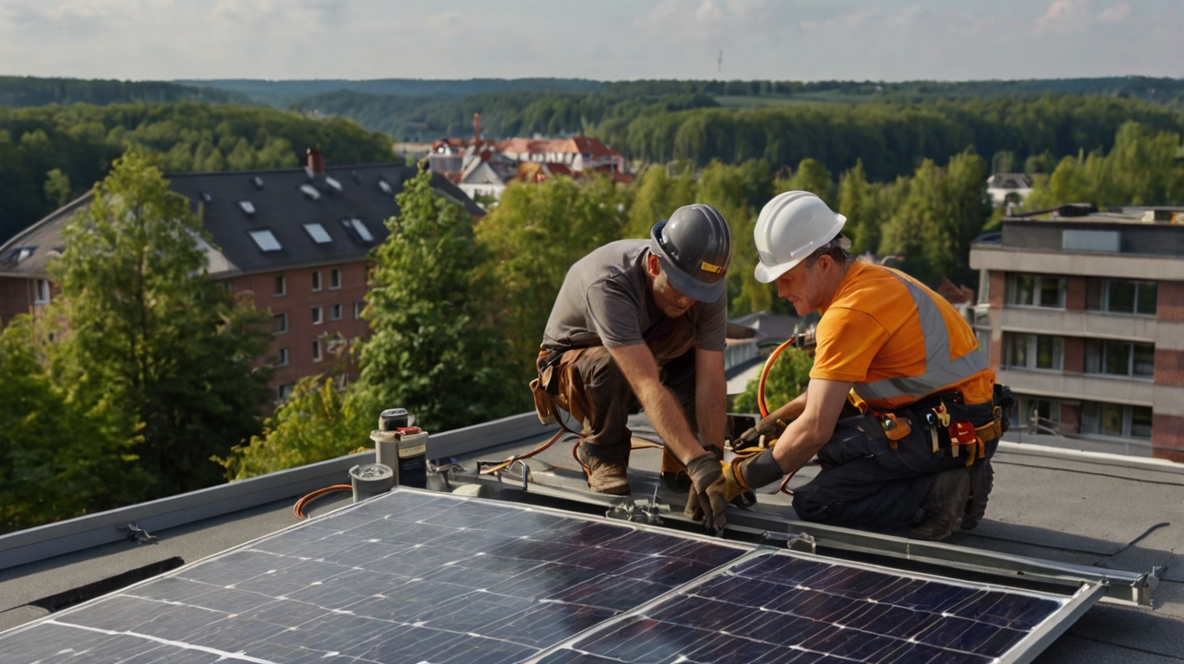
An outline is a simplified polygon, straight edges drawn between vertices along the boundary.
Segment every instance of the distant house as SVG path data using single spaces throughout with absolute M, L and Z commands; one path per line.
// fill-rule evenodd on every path
M 369 327 L 360 315 L 367 299 L 367 253 L 389 237 L 384 221 L 400 212 L 394 198 L 417 169 L 403 164 L 386 164 L 326 167 L 319 151 L 309 150 L 308 167 L 266 171 L 170 175 L 170 189 L 187 197 L 218 249 L 205 245 L 210 276 L 238 292 L 253 291 L 257 308 L 271 311 L 274 340 L 268 356 L 259 359 L 276 367 L 272 385 L 278 402 L 286 397 L 298 379 L 324 371 L 331 360 L 349 358 L 344 352 L 349 339 L 368 337 Z M 46 270 L 50 259 L 64 249 L 59 233 L 77 210 L 91 203 L 90 193 L 47 216 L 0 247 L 0 318 L 5 323 L 18 313 L 36 312 L 51 300 L 53 289 Z M 462 203 L 474 217 L 485 213 L 460 189 L 444 177 L 433 177 L 433 186 L 445 196 Z
M 1032 192 L 1032 178 L 1024 173 L 997 173 L 990 176 L 987 181 L 987 192 L 991 196 L 993 205 L 999 207 L 1009 204 L 1017 205 L 1022 203 Z
M 537 139 L 515 138 L 502 141 L 494 141 L 480 138 L 478 133 L 472 138 L 441 138 L 433 143 L 428 159 L 432 171 L 440 174 L 471 196 L 488 195 L 499 197 L 509 181 L 541 182 L 551 177 L 566 176 L 578 180 L 594 172 L 628 184 L 633 176 L 627 173 L 624 157 L 598 139 L 580 136 L 563 139 Z

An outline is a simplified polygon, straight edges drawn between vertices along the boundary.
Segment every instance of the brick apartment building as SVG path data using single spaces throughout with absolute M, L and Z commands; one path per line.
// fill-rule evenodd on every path
M 1107 449 L 1107 444 L 1121 444 L 1133 453 L 1184 461 L 1184 222 L 1184 212 L 1145 210 L 1132 215 L 1101 213 L 1085 206 L 1064 206 L 1050 218 L 1005 218 L 999 236 L 977 242 L 970 253 L 970 266 L 981 271 L 979 297 L 973 316 L 981 347 L 989 350 L 990 362 L 1000 381 L 1011 386 L 1019 401 L 1014 423 L 1037 425 L 1045 432 L 1079 440 L 1086 448 Z
M 272 387 L 277 401 L 284 399 L 299 378 L 323 372 L 333 362 L 344 359 L 349 340 L 368 336 L 368 326 L 360 316 L 367 293 L 367 253 L 389 237 L 384 221 L 400 211 L 393 198 L 418 170 L 403 164 L 386 164 L 326 167 L 319 152 L 311 149 L 307 168 L 246 172 L 220 172 L 169 176 L 171 190 L 187 197 L 218 249 L 205 246 L 211 277 L 224 282 L 236 292 L 252 291 L 258 308 L 271 312 L 274 341 L 268 355 L 258 361 L 275 365 Z M 0 324 L 20 313 L 35 313 L 51 300 L 53 287 L 48 278 L 47 265 L 63 249 L 60 233 L 73 214 L 91 201 L 90 193 L 46 217 L 0 246 Z M 437 174 L 432 181 L 435 190 L 465 205 L 474 217 L 485 214 L 458 187 Z

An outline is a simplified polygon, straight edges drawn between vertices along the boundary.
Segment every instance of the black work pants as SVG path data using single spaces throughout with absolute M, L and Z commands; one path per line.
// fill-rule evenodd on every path
M 963 449 L 957 457 L 944 447 L 934 454 L 929 432 L 911 411 L 900 410 L 897 416 L 908 420 L 912 431 L 892 449 L 885 433 L 877 418 L 871 413 L 839 420 L 833 436 L 817 454 L 822 469 L 816 478 L 801 488 L 794 491 L 793 506 L 799 517 L 804 520 L 837 525 L 871 527 L 899 527 L 911 523 L 930 487 L 935 474 L 944 470 L 965 466 L 969 451 Z M 998 439 L 987 442 L 984 459 L 976 459 L 975 465 L 985 463 L 994 454 Z

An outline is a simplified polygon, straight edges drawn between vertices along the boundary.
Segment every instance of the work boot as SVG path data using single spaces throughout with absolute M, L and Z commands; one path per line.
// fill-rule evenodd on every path
M 602 458 L 588 450 L 588 445 L 580 444 L 576 451 L 578 460 L 584 467 L 589 488 L 593 492 L 615 495 L 629 495 L 631 491 L 627 476 L 627 465 L 625 461 Z
M 962 530 L 970 530 L 975 528 L 985 513 L 989 495 L 993 487 L 993 468 L 989 459 L 980 459 L 969 469 L 970 485 L 970 496 L 961 525 Z
M 959 527 L 966 510 L 970 489 L 970 474 L 962 467 L 937 473 L 933 478 L 930 489 L 922 503 L 925 519 L 911 530 L 911 536 L 916 539 L 922 539 L 935 541 L 944 539 L 955 532 Z

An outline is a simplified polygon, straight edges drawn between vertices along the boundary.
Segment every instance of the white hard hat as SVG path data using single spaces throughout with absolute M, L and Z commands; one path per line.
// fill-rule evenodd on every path
M 798 264 L 816 250 L 838 236 L 846 220 L 843 215 L 835 213 L 815 194 L 803 191 L 791 191 L 779 194 L 763 207 L 754 229 L 754 238 L 760 261 L 755 269 L 755 278 L 762 283 L 771 283 Z

